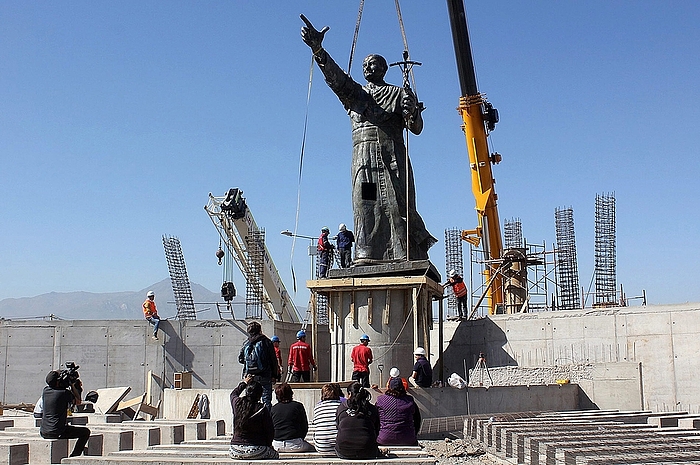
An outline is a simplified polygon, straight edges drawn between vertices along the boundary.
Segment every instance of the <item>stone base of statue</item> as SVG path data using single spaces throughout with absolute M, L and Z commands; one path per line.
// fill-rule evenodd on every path
M 370 383 L 385 387 L 391 367 L 399 367 L 402 377 L 409 378 L 415 361 L 413 353 L 418 345 L 430 352 L 430 332 L 432 328 L 434 304 L 437 315 L 442 313 L 442 303 L 443 289 L 438 271 L 428 260 L 420 261 L 389 263 L 329 270 L 328 278 L 308 281 L 307 286 L 312 292 L 312 307 L 319 294 L 327 296 L 328 325 L 331 338 L 331 380 L 337 382 L 350 380 L 354 369 L 350 354 L 363 334 L 369 335 L 374 361 L 370 368 Z M 434 363 L 438 356 L 437 352 L 428 358 Z

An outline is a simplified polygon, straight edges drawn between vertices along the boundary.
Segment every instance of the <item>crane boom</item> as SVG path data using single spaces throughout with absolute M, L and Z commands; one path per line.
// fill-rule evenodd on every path
M 484 270 L 485 281 L 488 285 L 486 292 L 490 314 L 497 314 L 503 303 L 503 281 L 498 269 L 503 247 L 497 205 L 497 199 L 491 165 L 500 162 L 500 155 L 496 153 L 490 155 L 488 147 L 488 131 L 493 130 L 498 120 L 498 112 L 478 90 L 463 0 L 447 0 L 448 8 L 457 64 L 461 93 L 458 110 L 463 120 L 463 130 L 465 134 L 470 163 L 472 191 L 475 199 L 478 222 L 477 229 L 462 231 L 462 238 L 474 245 L 481 244 L 486 264 Z
M 260 231 L 239 189 L 234 188 L 229 190 L 226 196 L 216 197 L 210 193 L 208 204 L 204 207 L 213 223 L 248 283 L 255 278 L 255 272 L 252 268 L 249 260 L 246 239 L 254 231 Z M 300 322 L 295 304 L 290 297 L 268 250 L 267 246 L 263 244 L 264 248 L 262 284 L 264 297 L 263 306 L 269 318 L 289 322 Z

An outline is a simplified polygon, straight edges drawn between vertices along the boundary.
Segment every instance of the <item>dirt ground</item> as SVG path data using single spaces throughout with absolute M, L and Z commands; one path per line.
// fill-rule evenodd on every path
M 419 441 L 424 448 L 425 452 L 435 457 L 438 461 L 438 465 L 451 465 L 455 464 L 476 465 L 502 465 L 510 463 L 487 453 L 477 444 L 473 444 L 467 441 L 460 439 L 445 439 L 443 440 L 423 440 Z

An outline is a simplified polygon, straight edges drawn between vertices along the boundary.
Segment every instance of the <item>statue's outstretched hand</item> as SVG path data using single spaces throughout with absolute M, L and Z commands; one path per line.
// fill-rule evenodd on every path
M 302 40 L 311 48 L 314 53 L 322 48 L 322 43 L 325 33 L 330 29 L 327 25 L 320 31 L 317 30 L 305 16 L 301 13 L 300 17 L 305 24 L 301 31 Z

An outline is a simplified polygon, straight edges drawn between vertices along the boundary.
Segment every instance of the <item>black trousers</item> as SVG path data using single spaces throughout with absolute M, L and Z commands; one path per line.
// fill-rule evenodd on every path
M 69 425 L 67 425 L 63 433 L 59 437 L 59 439 L 78 439 L 73 450 L 70 456 L 78 456 L 82 454 L 89 438 L 91 433 L 88 428 Z
M 355 381 L 357 381 L 364 387 L 370 387 L 369 380 L 369 371 L 365 372 L 357 371 L 353 371 L 351 379 Z

